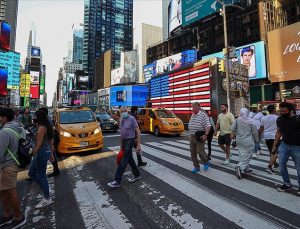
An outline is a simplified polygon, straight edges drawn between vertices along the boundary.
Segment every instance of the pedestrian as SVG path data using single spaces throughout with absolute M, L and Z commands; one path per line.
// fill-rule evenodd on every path
M 207 137 L 208 154 L 208 159 L 211 160 L 211 144 L 215 130 L 216 129 L 213 118 L 211 117 L 210 113 L 206 112 L 209 118 L 210 124 L 211 124 L 211 128 L 209 133 Z
M 17 108 L 15 111 L 14 117 L 14 121 L 17 122 L 21 123 L 22 117 L 22 115 L 21 115 L 19 110 Z
M 274 143 L 272 149 L 272 153 L 276 152 L 278 146 L 280 173 L 284 182 L 282 186 L 278 187 L 277 190 L 281 192 L 290 191 L 292 188 L 290 181 L 289 174 L 287 168 L 287 163 L 290 157 L 291 157 L 294 162 L 297 171 L 299 187 L 297 194 L 300 195 L 300 118 L 295 115 L 293 111 L 293 105 L 287 102 L 283 102 L 279 104 L 281 116 L 277 120 L 277 129 Z M 280 146 L 279 143 L 281 138 L 282 139 Z
M 138 166 L 146 166 L 147 164 L 147 162 L 144 162 L 142 158 L 142 151 L 140 150 L 141 151 L 136 151 L 137 158 L 138 164 Z M 133 116 L 136 120 L 139 126 L 138 120 L 137 111 L 138 108 L 134 106 L 132 107 L 131 108 L 131 113 L 130 111 L 131 116 Z M 134 148 L 136 149 L 137 147 L 137 133 L 136 136 Z
M 14 110 L 6 108 L 2 108 L 0 111 L 0 123 L 4 126 L 0 131 L 0 140 L 1 138 L 0 147 L 0 196 L 2 208 L 3 212 L 0 221 L 0 227 L 4 226 L 9 224 L 10 228 L 18 228 L 26 223 L 26 219 L 22 212 L 20 208 L 20 201 L 16 190 L 17 176 L 19 169 L 17 163 L 17 154 L 19 143 L 19 138 L 13 131 L 17 132 L 22 136 L 23 129 L 17 122 L 13 121 L 14 115 Z M 9 152 L 8 154 L 9 150 L 14 156 L 14 158 Z
M 277 121 L 278 117 L 276 114 L 276 109 L 274 105 L 267 105 L 267 110 L 269 114 L 265 116 L 262 118 L 260 127 L 259 132 L 259 139 L 263 138 L 265 141 L 268 149 L 270 153 L 270 158 L 268 167 L 266 169 L 267 172 L 271 174 L 275 174 L 273 167 L 274 165 L 274 168 L 278 168 L 278 164 L 276 162 L 278 151 L 276 150 L 273 154 L 272 149 L 274 143 L 277 127 Z
M 251 108 L 250 106 L 251 113 L 250 111 L 249 116 L 253 121 L 253 122 L 257 128 L 257 130 L 259 130 L 261 123 L 261 119 L 265 116 L 260 112 L 259 112 L 257 104 L 252 104 Z M 254 158 L 256 158 L 258 157 L 256 156 L 261 154 L 261 149 L 260 142 L 257 142 L 255 145 L 255 153 L 253 155 Z
M 206 113 L 203 111 L 201 109 L 200 103 L 196 102 L 195 101 L 192 105 L 193 112 L 189 122 L 188 127 L 190 135 L 190 144 L 191 158 L 193 163 L 194 169 L 193 167 L 192 173 L 196 173 L 200 171 L 200 168 L 199 161 L 197 156 L 198 154 L 201 160 L 204 164 L 204 171 L 208 170 L 209 166 L 209 161 L 207 156 L 205 152 L 205 143 L 209 134 L 211 127 L 211 125 L 208 117 Z M 201 133 L 201 135 L 199 139 L 196 133 Z
M 259 141 L 258 135 L 258 131 L 256 127 L 256 126 L 251 118 L 249 118 L 249 111 L 247 108 L 243 108 L 240 110 L 240 114 L 238 118 L 238 119 L 235 120 L 231 128 L 232 132 L 231 138 L 235 136 L 240 160 L 238 164 L 235 168 L 236 172 L 236 176 L 240 179 L 241 179 L 243 174 L 247 173 L 247 169 L 249 172 L 249 164 L 253 154 L 255 150 L 255 143 Z
M 40 208 L 44 207 L 53 203 L 52 199 L 49 192 L 49 186 L 46 174 L 48 160 L 52 161 L 54 160 L 53 151 L 54 150 L 53 141 L 54 135 L 52 126 L 49 122 L 47 115 L 47 113 L 42 110 L 39 110 L 35 113 L 36 117 L 36 122 L 38 126 L 36 138 L 36 142 L 35 146 L 33 150 L 33 158 L 28 175 L 35 182 L 39 185 L 43 192 L 43 197 L 41 201 L 36 205 L 36 208 Z
M 55 160 L 51 161 L 53 167 L 53 171 L 52 173 L 47 176 L 50 177 L 56 176 L 60 174 L 60 171 L 58 166 L 57 153 L 56 154 L 57 148 L 54 147 L 53 155 Z M 54 130 L 54 124 L 52 120 L 51 120 L 49 116 L 48 109 L 47 107 L 43 107 L 38 110 L 40 110 L 44 111 L 47 115 L 48 120 Z M 58 145 L 58 143 L 56 142 L 55 141 L 58 141 L 57 140 L 54 136 L 54 144 L 54 145 Z
M 120 148 L 124 150 L 124 154 L 122 159 L 116 171 L 115 176 L 115 180 L 107 184 L 110 187 L 115 188 L 120 187 L 122 177 L 126 168 L 128 164 L 130 165 L 133 173 L 133 176 L 127 181 L 133 182 L 141 178 L 139 170 L 133 158 L 132 151 L 136 140 L 136 150 L 137 152 L 141 151 L 140 142 L 141 138 L 141 134 L 136 120 L 133 116 L 129 115 L 127 107 L 121 107 L 120 111 L 121 115 L 120 121 L 120 125 L 121 143 Z
M 31 124 L 32 126 L 32 118 L 30 113 L 30 109 L 28 108 L 26 108 L 23 115 L 22 114 L 21 122 L 25 128 L 28 128 Z
M 218 131 L 220 131 L 218 139 L 218 143 L 220 148 L 225 152 L 225 159 L 223 163 L 222 164 L 227 166 L 230 162 L 230 151 L 231 139 L 230 137 L 232 132 L 231 131 L 231 127 L 233 123 L 235 120 L 234 115 L 228 111 L 228 105 L 226 104 L 222 104 L 221 107 L 221 112 L 218 116 L 215 133 L 214 135 L 216 136 Z

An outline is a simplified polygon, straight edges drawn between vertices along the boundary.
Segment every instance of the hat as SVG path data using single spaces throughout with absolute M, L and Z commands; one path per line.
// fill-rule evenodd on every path
M 253 104 L 252 103 L 251 108 L 258 108 L 258 105 L 257 104 Z

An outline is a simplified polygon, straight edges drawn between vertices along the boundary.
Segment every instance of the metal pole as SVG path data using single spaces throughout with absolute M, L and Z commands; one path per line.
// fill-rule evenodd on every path
M 223 16 L 224 32 L 224 41 L 226 52 L 224 56 L 225 60 L 225 70 L 227 85 L 227 99 L 228 111 L 231 111 L 230 91 L 230 81 L 229 72 L 228 55 L 228 41 L 227 28 L 226 11 L 226 6 L 223 2 L 222 5 Z

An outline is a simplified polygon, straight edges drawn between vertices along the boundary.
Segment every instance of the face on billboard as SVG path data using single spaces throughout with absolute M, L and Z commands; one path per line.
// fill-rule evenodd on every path
M 180 0 L 170 0 L 168 10 L 168 18 L 169 28 L 169 32 L 170 34 L 173 30 L 182 25 L 182 1 Z
M 123 77 L 124 73 L 122 70 L 122 68 L 118 68 L 111 71 L 111 85 L 119 84 L 122 77 Z
M 0 22 L 0 49 L 2 49 L 8 51 L 9 51 L 10 47 L 10 34 L 11 28 L 9 24 L 4 22 Z
M 7 83 L 8 73 L 7 69 L 1 68 L 0 69 L 0 95 L 5 96 L 7 96 Z
M 161 74 L 166 73 L 173 70 L 180 68 L 182 64 L 182 54 L 180 53 L 177 54 L 169 57 L 167 57 L 156 61 L 156 74 Z
M 245 47 L 239 50 L 239 57 L 240 63 L 246 66 L 247 66 L 249 73 L 249 78 L 252 78 L 256 76 L 256 66 L 255 57 L 256 55 L 255 50 L 255 46 L 247 46 L 249 47 Z

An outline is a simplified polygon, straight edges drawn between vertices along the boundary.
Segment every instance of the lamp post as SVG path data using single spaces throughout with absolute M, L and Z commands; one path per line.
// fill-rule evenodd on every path
M 228 110 L 231 111 L 230 91 L 230 86 L 231 86 L 230 82 L 229 69 L 229 64 L 228 59 L 229 61 L 228 50 L 228 41 L 227 26 L 226 11 L 226 7 L 235 7 L 245 11 L 245 9 L 239 6 L 232 4 L 228 4 L 224 3 L 224 0 L 223 1 L 219 0 L 216 0 L 222 5 L 221 14 L 223 16 L 224 34 L 224 42 L 225 50 L 224 54 L 225 66 L 225 72 L 227 84 L 227 100 Z

